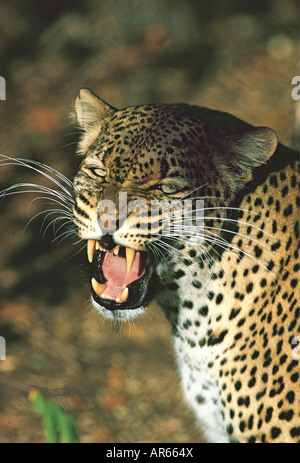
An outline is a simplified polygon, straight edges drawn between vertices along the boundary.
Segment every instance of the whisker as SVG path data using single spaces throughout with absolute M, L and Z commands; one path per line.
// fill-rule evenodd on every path
M 72 197 L 71 193 L 68 189 L 52 176 L 47 173 L 48 172 L 56 176 L 64 183 L 73 189 L 74 187 L 73 183 L 66 177 L 61 173 L 55 169 L 45 164 L 41 163 L 37 161 L 20 158 L 14 158 L 1 154 L 0 153 L 0 158 L 3 158 L 3 160 L 0 160 L 0 164 L 4 166 L 9 165 L 18 165 L 32 170 L 40 174 L 55 184 L 64 191 L 67 195 Z M 8 160 L 9 162 L 5 161 Z
M 247 235 L 237 232 L 223 228 L 220 228 L 211 226 L 203 225 L 203 230 L 211 230 L 224 231 L 224 232 L 232 234 L 236 236 L 239 236 L 260 244 L 260 246 L 264 247 L 265 249 L 269 249 L 268 248 L 267 244 L 263 243 L 259 240 L 255 238 L 253 238 L 248 235 Z M 195 231 L 195 227 L 192 225 L 184 225 L 184 228 L 178 227 L 178 232 L 182 233 L 186 235 L 191 235 L 201 237 L 203 238 L 204 235 L 200 233 L 200 234 Z M 172 229 L 176 232 L 176 226 Z

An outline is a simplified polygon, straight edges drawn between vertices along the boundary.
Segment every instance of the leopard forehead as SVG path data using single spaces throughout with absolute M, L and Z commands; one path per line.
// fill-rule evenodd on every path
M 112 178 L 121 183 L 125 180 L 135 183 L 151 182 L 165 177 L 190 178 L 193 172 L 195 177 L 199 177 L 200 169 L 199 156 L 205 156 L 209 154 L 211 144 L 207 142 L 209 137 L 207 125 L 198 118 L 194 118 L 185 114 L 179 110 L 162 105 L 147 105 L 149 106 L 132 107 L 124 110 L 116 111 L 112 117 L 106 119 L 96 138 L 90 146 L 85 157 L 96 160 L 100 158 L 104 166 L 108 169 Z

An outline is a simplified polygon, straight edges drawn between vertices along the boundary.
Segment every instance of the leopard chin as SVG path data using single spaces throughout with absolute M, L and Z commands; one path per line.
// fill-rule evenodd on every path
M 154 278 L 154 265 L 148 252 L 146 251 L 136 251 L 135 249 L 118 245 L 108 248 L 102 246 L 99 241 L 93 240 L 87 240 L 87 251 L 88 257 L 91 267 L 91 278 L 92 302 L 97 311 L 102 314 L 105 318 L 122 320 L 127 321 L 136 317 L 144 313 L 148 304 L 152 298 Z
M 95 301 L 94 297 L 92 295 L 92 304 L 93 306 L 100 315 L 107 319 L 116 321 L 125 322 L 129 322 L 139 317 L 144 314 L 147 309 L 148 308 L 142 306 L 133 310 L 131 309 L 121 309 L 109 310 Z

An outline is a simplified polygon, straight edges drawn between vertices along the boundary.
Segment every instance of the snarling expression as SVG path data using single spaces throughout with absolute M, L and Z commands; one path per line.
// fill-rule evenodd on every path
M 224 136 L 222 132 L 197 115 L 178 105 L 150 105 L 117 110 L 108 105 L 86 89 L 82 89 L 76 99 L 76 116 L 83 133 L 79 146 L 79 153 L 84 156 L 80 168 L 74 180 L 76 199 L 73 213 L 79 236 L 87 241 L 87 252 L 92 271 L 91 280 L 93 304 L 106 317 L 126 320 L 141 314 L 158 289 L 157 268 L 162 261 L 170 260 L 169 250 L 183 249 L 193 234 L 200 242 L 203 238 L 196 227 L 194 213 L 199 210 L 198 200 L 205 198 L 205 209 L 209 209 L 209 225 L 221 229 L 225 206 L 231 202 L 236 194 L 251 177 L 251 169 L 262 162 L 274 151 L 276 144 L 270 129 L 254 129 L 245 135 Z M 179 229 L 179 217 L 176 207 L 188 199 L 192 201 L 188 219 L 188 227 Z M 255 152 L 255 156 L 247 157 L 249 144 Z

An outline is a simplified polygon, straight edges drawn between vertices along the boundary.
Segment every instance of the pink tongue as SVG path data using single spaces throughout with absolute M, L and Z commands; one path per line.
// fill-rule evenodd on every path
M 126 263 L 125 257 L 120 257 L 108 252 L 105 254 L 102 265 L 102 268 L 104 276 L 107 281 L 107 286 L 105 290 L 102 295 L 102 297 L 105 296 L 115 299 L 120 296 L 121 292 L 125 289 L 127 285 L 141 277 L 145 271 L 145 267 L 142 263 L 141 253 L 137 251 L 135 255 L 134 263 L 130 272 L 127 272 Z

